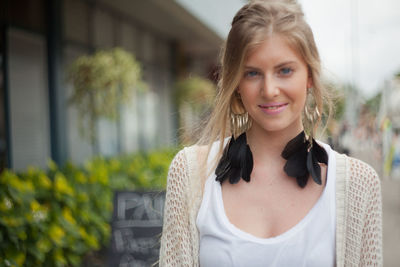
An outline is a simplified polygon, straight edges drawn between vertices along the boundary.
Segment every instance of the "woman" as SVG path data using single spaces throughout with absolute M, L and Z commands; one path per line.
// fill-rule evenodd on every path
M 326 144 L 314 140 L 313 136 L 321 120 L 321 114 L 329 102 L 320 80 L 320 60 L 311 29 L 305 21 L 300 6 L 293 0 L 266 0 L 262 1 L 252 1 L 239 10 L 234 19 L 225 45 L 221 62 L 221 78 L 215 107 L 198 144 L 184 149 L 177 154 L 170 166 L 164 214 L 164 223 L 160 254 L 160 266 L 382 266 L 381 231 L 381 200 L 379 179 L 374 170 L 363 162 L 337 153 Z

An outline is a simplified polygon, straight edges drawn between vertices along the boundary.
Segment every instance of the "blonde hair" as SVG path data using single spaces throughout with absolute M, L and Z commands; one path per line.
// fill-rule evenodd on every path
M 320 114 L 327 111 L 329 116 L 331 109 L 330 101 L 327 93 L 321 82 L 321 67 L 319 55 L 311 29 L 305 20 L 301 7 L 295 0 L 254 0 L 242 7 L 233 18 L 231 29 L 221 53 L 221 66 L 220 79 L 218 85 L 219 90 L 214 104 L 214 108 L 199 140 L 197 145 L 209 145 L 205 159 L 208 156 L 212 143 L 225 138 L 233 134 L 236 136 L 250 127 L 251 121 L 235 93 L 242 76 L 243 65 L 249 50 L 273 34 L 279 34 L 286 39 L 289 45 L 299 53 L 307 65 L 313 82 L 312 95 L 314 100 L 310 105 L 318 110 Z M 303 124 L 306 131 L 312 137 L 321 121 L 320 115 L 314 123 L 307 122 L 303 114 Z M 224 145 L 221 141 L 217 158 L 220 158 Z

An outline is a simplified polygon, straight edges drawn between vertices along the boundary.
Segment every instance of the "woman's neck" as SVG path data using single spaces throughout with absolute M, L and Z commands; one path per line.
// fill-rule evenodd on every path
M 281 154 L 286 145 L 289 141 L 295 137 L 303 130 L 303 126 L 296 127 L 292 129 L 287 129 L 279 131 L 266 131 L 259 127 L 255 126 L 247 131 L 247 142 L 249 145 L 256 161 L 262 161 L 269 160 L 277 159 L 281 160 Z

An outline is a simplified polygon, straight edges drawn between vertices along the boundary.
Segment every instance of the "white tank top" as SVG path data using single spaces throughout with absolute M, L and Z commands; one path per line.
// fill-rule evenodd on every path
M 336 227 L 335 218 L 335 174 L 336 164 L 333 152 L 329 145 L 319 142 L 326 150 L 329 158 L 328 162 L 327 183 L 318 201 L 303 219 L 292 228 L 279 236 L 268 238 L 259 238 L 241 230 L 229 222 L 225 212 L 223 204 L 221 186 L 219 182 L 215 181 L 215 174 L 210 175 L 205 184 L 204 194 L 196 222 L 200 236 L 200 250 L 199 258 L 201 267 L 241 267 L 274 266 L 278 267 L 292 266 L 323 267 L 335 266 L 335 231 Z M 214 158 L 217 149 L 212 149 L 210 157 Z

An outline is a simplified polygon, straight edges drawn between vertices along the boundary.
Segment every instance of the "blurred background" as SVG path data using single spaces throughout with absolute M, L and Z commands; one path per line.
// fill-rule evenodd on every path
M 110 240 L 114 192 L 123 190 L 140 191 L 163 191 L 170 160 L 179 148 L 193 140 L 196 128 L 208 112 L 215 94 L 220 49 L 228 33 L 231 20 L 238 9 L 248 1 L 236 0 L 0 0 L 0 203 L 0 266 L 106 266 Z M 382 179 L 385 266 L 398 266 L 400 243 L 400 136 L 400 2 L 393 0 L 372 1 L 346 0 L 301 0 L 306 18 L 312 28 L 322 59 L 324 80 L 337 97 L 335 114 L 321 138 L 339 151 L 364 160 L 376 169 Z M 138 263 L 119 266 L 142 266 Z

